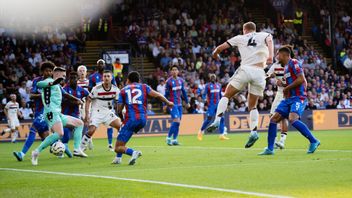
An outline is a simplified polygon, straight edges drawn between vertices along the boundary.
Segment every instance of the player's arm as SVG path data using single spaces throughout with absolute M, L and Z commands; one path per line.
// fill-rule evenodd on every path
M 286 86 L 284 89 L 284 91 L 288 91 L 287 92 L 301 85 L 302 84 L 306 81 L 305 77 L 303 73 L 299 74 L 298 73 L 296 80 L 291 83 L 291 84 Z
M 8 113 L 8 105 L 6 105 L 4 109 L 4 113 L 7 119 L 9 120 Z
M 61 88 L 63 87 L 60 87 L 63 95 L 64 97 L 65 98 L 72 102 L 73 104 L 80 105 L 84 103 L 78 98 L 72 95 L 67 93 L 64 89 Z
M 125 105 L 124 104 L 120 104 L 120 102 L 117 106 L 117 113 L 121 120 L 122 122 L 124 118 L 123 114 L 123 110 Z
M 226 49 L 230 48 L 231 46 L 228 41 L 226 42 L 225 42 L 222 44 L 216 47 L 214 51 L 212 53 L 212 57 L 217 60 L 220 58 L 219 54 Z
M 47 79 L 43 81 L 38 82 L 37 85 L 38 88 L 44 88 L 59 84 L 65 79 L 63 78 L 59 78 L 55 80 L 51 79 Z
M 84 121 L 87 126 L 90 120 L 90 110 L 92 99 L 89 95 L 87 98 L 86 96 L 85 109 L 85 116 Z
M 31 90 L 30 99 L 39 99 L 41 96 L 40 92 L 39 94 L 38 91 L 37 86 L 37 82 L 36 80 L 33 84 L 33 86 Z
M 273 65 L 271 65 L 267 73 L 266 74 L 266 78 L 271 78 L 275 77 L 275 73 L 274 72 L 275 68 L 274 64 L 275 65 L 274 63 Z
M 269 52 L 269 56 L 266 63 L 268 66 L 268 64 L 272 64 L 273 63 L 274 53 L 274 43 L 273 41 L 272 36 L 270 33 L 265 39 L 265 41 L 267 45 Z
M 18 108 L 17 115 L 18 117 L 22 119 L 23 117 L 23 115 L 21 111 L 20 112 Z
M 171 108 L 174 106 L 174 103 L 169 101 L 168 99 L 158 92 L 157 92 L 152 89 L 151 89 L 148 95 L 149 96 L 157 99 L 162 102 L 166 104 Z

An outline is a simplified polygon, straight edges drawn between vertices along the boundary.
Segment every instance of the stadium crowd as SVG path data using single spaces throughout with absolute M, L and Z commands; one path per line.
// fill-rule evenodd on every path
M 206 101 L 202 93 L 211 73 L 218 75 L 218 80 L 225 89 L 226 83 L 240 65 L 241 58 L 237 49 L 226 50 L 220 61 L 215 60 L 210 56 L 213 48 L 235 35 L 240 34 L 243 22 L 253 20 L 242 1 L 221 1 L 211 0 L 206 4 L 196 1 L 177 1 L 167 2 L 161 1 L 126 1 L 119 6 L 124 6 L 125 37 L 139 48 L 139 55 L 147 55 L 152 57 L 156 66 L 156 70 L 145 81 L 161 93 L 165 92 L 165 81 L 168 77 L 168 69 L 173 65 L 179 66 L 181 76 L 186 80 L 186 87 L 191 103 L 190 113 L 202 113 L 206 111 Z M 32 79 L 39 75 L 39 65 L 41 61 L 49 60 L 70 70 L 74 69 L 83 62 L 78 52 L 84 50 L 84 45 L 87 35 L 79 28 L 69 28 L 65 30 L 49 28 L 45 34 L 20 35 L 0 27 L 0 120 L 5 119 L 3 109 L 9 98 L 9 94 L 14 93 L 19 96 L 19 102 L 25 115 L 30 118 L 31 114 L 30 109 L 31 104 L 29 95 L 32 84 Z M 303 65 L 308 83 L 308 109 L 350 108 L 352 100 L 352 80 L 349 74 L 338 75 L 322 56 L 299 35 L 292 24 L 280 23 L 276 25 L 269 20 L 264 24 L 257 24 L 257 30 L 269 32 L 273 35 L 276 49 L 285 44 L 290 44 L 294 46 L 295 56 Z M 352 58 L 351 45 L 351 21 L 344 10 L 338 13 L 339 19 L 336 35 L 337 40 L 341 38 L 341 46 L 339 40 L 337 49 L 347 60 Z M 269 79 L 263 96 L 259 101 L 258 110 L 269 110 L 277 89 L 274 79 Z M 244 91 L 231 101 L 229 107 L 229 111 L 246 111 L 246 96 L 248 92 Z M 315 26 L 323 29 L 313 31 L 313 35 L 321 37 L 326 30 L 325 23 Z M 325 21 L 326 10 L 322 7 L 320 13 Z M 148 108 L 152 113 L 150 104 Z

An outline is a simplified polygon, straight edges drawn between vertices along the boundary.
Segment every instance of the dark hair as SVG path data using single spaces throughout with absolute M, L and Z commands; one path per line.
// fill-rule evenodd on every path
M 294 59 L 295 54 L 294 53 L 293 46 L 289 45 L 283 45 L 283 47 L 285 47 L 289 49 L 290 51 L 290 53 L 289 53 L 292 59 L 293 57 Z
M 285 46 L 284 46 L 280 48 L 279 49 L 278 51 L 279 53 L 284 52 L 291 56 L 291 49 L 289 47 Z
M 70 71 L 70 76 L 75 75 L 79 76 L 78 75 L 78 73 L 74 71 L 72 71 L 71 73 Z
M 40 68 L 41 71 L 43 71 L 48 68 L 52 70 L 55 68 L 55 64 L 53 62 L 49 61 L 44 61 L 46 62 L 42 62 Z
M 170 72 L 173 68 L 177 68 L 179 71 L 179 67 L 176 65 L 172 65 L 170 68 Z
M 136 82 L 138 83 L 140 80 L 140 75 L 137 71 L 133 71 L 129 73 L 128 76 L 128 80 L 133 83 Z

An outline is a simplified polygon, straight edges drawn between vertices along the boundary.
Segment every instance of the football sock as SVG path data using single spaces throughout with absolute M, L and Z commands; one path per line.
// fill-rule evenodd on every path
M 64 134 L 62 138 L 62 143 L 64 143 L 65 144 L 69 142 L 70 134 L 71 130 L 68 128 L 64 128 Z
M 172 122 L 168 132 L 168 136 L 166 136 L 170 139 L 172 136 L 174 132 L 175 128 L 174 122 Z
M 277 130 L 277 123 L 271 122 L 270 121 L 268 132 L 268 136 L 267 140 L 268 142 L 268 146 L 267 148 L 272 151 L 274 150 L 274 146 Z
M 211 120 L 209 119 L 205 119 L 202 125 L 201 130 L 202 131 L 204 131 L 209 124 L 210 122 L 211 124 Z
M 176 140 L 177 140 L 179 132 L 179 128 L 180 124 L 179 122 L 173 122 L 173 123 L 175 127 L 174 128 L 173 139 Z
M 113 128 L 109 128 L 107 129 L 108 143 L 109 145 L 112 144 L 113 134 Z
M 50 145 L 57 141 L 58 139 L 59 141 L 60 135 L 58 133 L 54 132 L 54 133 L 45 138 L 43 142 L 38 146 L 36 150 L 39 152 L 40 152 Z
M 132 155 L 134 151 L 133 149 L 129 148 L 127 148 L 125 152 L 125 154 L 130 155 L 128 156 L 132 156 Z
M 281 143 L 285 143 L 286 138 L 287 134 L 286 132 L 281 132 L 280 141 Z
M 22 153 L 24 156 L 28 151 L 30 147 L 31 147 L 35 140 L 36 134 L 36 129 L 35 131 L 34 127 L 31 127 L 27 138 L 24 145 L 23 144 Z
M 292 122 L 292 126 L 293 126 L 304 136 L 311 142 L 309 143 L 316 143 L 317 141 L 317 140 L 313 135 L 308 128 L 303 122 L 299 120 L 294 120 L 296 121 Z
M 83 125 L 81 125 L 76 127 L 75 127 L 73 132 L 74 146 L 74 150 L 78 150 L 80 148 L 81 140 L 82 142 L 82 137 Z
M 228 106 L 229 99 L 226 97 L 222 97 L 219 102 L 217 108 L 217 110 L 215 120 L 214 122 L 220 122 L 221 118 L 226 110 Z
M 220 120 L 219 132 L 220 134 L 224 134 L 225 130 L 225 120 L 223 116 Z
M 117 158 L 121 158 L 123 154 L 124 153 L 117 153 L 116 156 Z
M 257 128 L 258 124 L 259 114 L 258 110 L 255 108 L 251 110 L 250 113 L 250 123 L 249 123 L 251 131 L 251 135 L 256 135 L 257 133 Z

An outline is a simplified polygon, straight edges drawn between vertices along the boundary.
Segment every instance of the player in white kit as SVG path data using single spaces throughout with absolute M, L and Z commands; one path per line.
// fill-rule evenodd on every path
M 92 90 L 86 102 L 85 111 L 85 122 L 89 124 L 88 133 L 83 136 L 81 145 L 81 149 L 85 150 L 91 143 L 91 139 L 99 125 L 103 124 L 107 126 L 110 126 L 118 130 L 120 129 L 121 124 L 121 120 L 116 115 L 113 111 L 114 104 L 114 100 L 117 100 L 120 91 L 119 88 L 111 83 L 112 75 L 112 71 L 104 71 L 103 76 L 103 82 L 95 86 Z M 91 111 L 89 110 L 91 105 Z
M 230 39 L 218 46 L 216 48 L 213 52 L 213 59 L 220 59 L 219 53 L 228 48 L 237 46 L 241 56 L 241 65 L 230 79 L 225 91 L 224 95 L 218 103 L 216 117 L 214 121 L 206 130 L 210 132 L 219 127 L 221 117 L 222 117 L 228 106 L 229 99 L 236 95 L 248 85 L 248 107 L 250 114 L 250 123 L 249 123 L 251 132 L 249 139 L 244 148 L 250 148 L 259 138 L 257 132 L 257 128 L 259 116 L 259 113 L 256 107 L 259 97 L 263 96 L 264 89 L 266 84 L 266 75 L 264 69 L 267 64 L 271 64 L 273 61 L 273 42 L 271 34 L 263 32 L 256 32 L 256 25 L 252 22 L 248 22 L 243 25 L 243 35 L 238 35 Z
M 87 79 L 87 70 L 86 66 L 82 65 L 80 65 L 77 69 L 77 71 L 79 79 L 77 81 L 77 85 L 83 88 L 88 91 L 89 91 L 89 79 Z M 83 103 L 80 107 L 80 114 L 82 121 L 85 117 L 85 106 L 86 100 L 85 98 L 81 101 L 83 101 Z M 89 127 L 85 125 L 83 130 L 83 134 L 86 134 L 88 129 L 86 128 Z
M 12 138 L 11 142 L 14 143 L 15 143 L 18 136 L 18 128 L 20 125 L 20 123 L 18 117 L 23 117 L 22 114 L 19 110 L 19 105 L 16 101 L 17 98 L 15 94 L 11 94 L 10 97 L 11 100 L 7 103 L 5 107 L 4 112 L 7 118 L 9 128 L 2 130 L 4 131 L 0 134 L 3 135 L 6 133 L 12 133 Z

